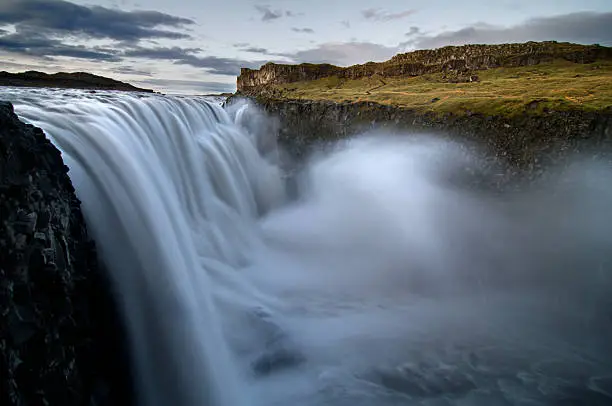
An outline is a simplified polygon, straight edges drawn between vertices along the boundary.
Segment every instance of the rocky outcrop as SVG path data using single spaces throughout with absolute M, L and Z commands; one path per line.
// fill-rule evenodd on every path
M 3 70 L 0 74 L 0 86 L 27 87 L 69 88 L 81 89 L 98 90 L 132 91 L 139 92 L 153 93 L 154 90 L 139 88 L 129 84 L 112 79 L 83 72 L 67 73 L 62 72 L 53 74 L 48 74 L 35 71 L 31 71 L 20 73 L 10 73 Z
M 121 337 L 121 326 L 115 313 L 106 281 L 98 266 L 94 244 L 89 238 L 77 198 L 59 151 L 50 143 L 41 129 L 20 122 L 9 103 L 0 102 L 0 379 L 0 404 L 20 406 L 31 405 L 129 405 L 132 399 Z
M 369 62 L 365 64 L 346 67 L 339 67 L 327 64 L 311 64 L 289 65 L 267 63 L 258 70 L 242 69 L 237 81 L 238 92 L 249 94 L 260 92 L 262 87 L 304 81 L 314 80 L 330 76 L 335 76 L 345 79 L 355 79 L 377 75 L 382 77 L 415 76 L 434 73 L 447 73 L 450 77 L 449 81 L 474 81 L 473 71 L 502 67 L 529 66 L 560 59 L 578 63 L 589 63 L 597 60 L 612 59 L 612 48 L 595 45 L 587 46 L 567 43 L 547 42 L 528 42 L 517 44 L 451 46 L 433 50 L 422 50 L 396 55 L 388 61 L 380 63 Z

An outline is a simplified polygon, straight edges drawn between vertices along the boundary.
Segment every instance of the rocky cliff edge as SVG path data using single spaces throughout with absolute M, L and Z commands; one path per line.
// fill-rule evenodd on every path
M 10 103 L 0 102 L 0 313 L 0 405 L 45 405 L 126 405 L 131 403 L 129 376 L 121 336 L 122 327 L 114 310 L 107 283 L 99 267 L 93 242 L 89 239 L 80 206 L 60 153 L 45 136 L 42 130 L 19 121 Z
M 612 59 L 612 48 L 598 45 L 582 45 L 550 41 L 548 42 L 532 42 L 512 44 L 450 46 L 432 50 L 421 50 L 396 55 L 388 61 L 379 63 L 372 62 L 348 67 L 340 67 L 328 64 L 308 64 L 290 65 L 267 63 L 258 70 L 243 68 L 237 80 L 237 92 L 248 93 L 265 86 L 315 80 L 336 75 L 340 79 L 356 79 L 378 75 L 382 77 L 417 76 L 426 74 L 446 72 L 451 73 L 476 71 L 502 67 L 515 67 L 536 65 L 560 59 L 576 63 L 590 63 L 595 61 Z M 468 81 L 471 75 L 465 75 Z

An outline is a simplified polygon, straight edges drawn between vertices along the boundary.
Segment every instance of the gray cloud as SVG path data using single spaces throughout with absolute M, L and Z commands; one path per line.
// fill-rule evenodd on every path
M 240 68 L 244 67 L 247 68 L 258 68 L 268 61 L 251 61 L 229 58 L 224 58 L 212 56 L 201 57 L 195 56 L 188 56 L 175 62 L 176 64 L 185 65 L 207 69 L 211 73 L 222 75 L 238 76 L 240 72 Z
M 296 62 L 323 63 L 329 63 L 341 66 L 347 66 L 370 61 L 382 61 L 387 60 L 398 52 L 398 47 L 388 47 L 378 44 L 363 42 L 353 42 L 343 43 L 325 43 L 311 49 L 289 53 L 277 54 L 291 59 Z
M 184 29 L 195 21 L 153 11 L 138 11 L 128 12 L 96 6 L 88 7 L 75 4 L 62 0 L 0 0 L 0 26 L 14 26 L 14 32 L 10 33 L 5 30 L 0 31 L 0 50 L 15 53 L 45 58 L 49 60 L 55 57 L 68 57 L 87 60 L 120 62 L 125 53 L 138 51 L 138 41 L 145 39 L 173 39 L 190 38 L 185 33 L 169 31 L 165 28 Z M 91 39 L 111 40 L 114 45 L 103 47 L 97 46 L 75 45 L 79 40 L 86 41 Z
M 144 48 L 139 47 L 124 51 L 123 56 L 127 57 L 131 57 L 166 60 L 176 60 L 185 58 L 201 51 L 201 48 L 190 48 L 168 47 Z
M 362 15 L 367 19 L 373 21 L 377 21 L 386 22 L 401 19 L 412 15 L 417 11 L 413 10 L 406 10 L 401 12 L 395 13 L 390 13 L 378 8 L 369 8 L 371 9 L 362 10 Z
M 54 39 L 32 32 L 25 32 L 18 31 L 16 33 L 0 36 L 0 50 L 47 58 L 61 56 L 92 60 L 113 61 L 118 61 L 122 59 L 114 51 L 98 47 L 88 48 L 82 45 L 68 45 L 58 40 Z
M 197 93 L 201 94 L 210 93 L 215 93 L 234 92 L 236 88 L 235 84 L 231 84 L 218 82 L 191 80 L 180 80 L 158 79 L 145 79 L 139 81 L 133 82 L 139 85 L 150 85 L 161 88 L 166 89 L 180 90 L 181 92 L 190 93 Z
M 15 33 L 10 35 L 0 37 L 0 50 L 51 59 L 57 56 L 63 56 L 98 61 L 120 62 L 126 58 L 135 58 L 155 60 L 166 60 L 178 65 L 187 65 L 203 69 L 214 74 L 235 76 L 239 74 L 241 67 L 257 68 L 267 61 L 249 61 L 240 59 L 224 58 L 212 56 L 200 56 L 202 48 L 160 47 L 148 48 L 135 45 L 122 49 L 112 49 L 101 47 L 86 47 L 81 45 L 69 46 L 60 41 L 30 34 L 26 35 Z M 144 75 L 149 74 L 129 68 L 123 68 L 125 73 Z M 246 52 L 267 53 L 267 49 L 259 48 L 247 48 Z
M 230 75 L 235 76 L 239 74 L 241 67 L 257 68 L 262 65 L 266 61 L 249 61 L 238 59 L 217 57 L 215 56 L 200 56 L 196 54 L 201 50 L 198 48 L 159 47 L 155 48 L 138 48 L 126 51 L 123 55 L 126 57 L 133 57 L 154 59 L 161 60 L 168 60 L 178 65 L 188 65 L 194 67 L 206 69 L 210 73 L 222 75 Z
M 255 5 L 254 7 L 260 15 L 261 21 L 268 22 L 279 19 L 285 17 L 294 17 L 303 15 L 303 13 L 295 13 L 289 10 L 277 9 L 273 9 L 268 5 Z
M 603 45 L 612 45 L 612 12 L 604 13 L 580 12 L 551 17 L 535 18 L 518 25 L 507 27 L 494 26 L 482 23 L 459 30 L 445 32 L 434 36 L 424 35 L 417 35 L 402 45 L 420 49 L 436 48 L 449 45 L 461 45 L 471 43 L 503 43 L 550 40 L 574 42 L 588 44 L 599 43 Z
M 269 54 L 269 53 L 268 49 L 264 48 L 252 47 L 248 47 L 240 49 L 245 52 L 254 53 Z
M 287 14 L 281 10 L 272 10 L 269 6 L 263 5 L 254 5 L 255 9 L 261 14 L 261 20 L 264 21 L 270 21 L 281 18 L 285 15 L 289 15 L 291 14 Z
M 202 48 L 162 47 L 142 47 L 139 41 L 145 39 L 172 39 L 189 38 L 186 34 L 168 29 L 183 30 L 190 24 L 195 24 L 192 20 L 152 11 L 137 11 L 129 12 L 101 7 L 87 7 L 60 0 L 0 0 L 0 27 L 7 25 L 14 26 L 14 33 L 4 30 L 0 31 L 0 51 L 39 57 L 51 62 L 54 57 L 68 57 L 88 60 L 118 62 L 131 58 L 169 61 L 177 65 L 185 65 L 201 68 L 209 73 L 236 76 L 242 67 L 256 68 L 265 62 L 209 56 L 201 56 Z M 97 46 L 74 45 L 74 41 L 83 41 L 88 39 L 111 40 L 113 44 L 105 47 Z M 134 75 L 149 76 L 151 73 L 128 67 L 116 67 L 115 72 Z M 266 53 L 267 49 L 250 47 L 244 51 L 256 53 Z M 284 11 L 283 15 L 292 14 Z
M 154 11 L 132 11 L 128 12 L 99 6 L 88 7 L 61 0 L 1 0 L 0 5 L 0 25 L 6 25 L 15 24 L 18 30 L 22 28 L 35 29 L 49 36 L 68 35 L 79 35 L 92 38 L 107 39 L 122 41 L 135 41 L 155 38 L 178 39 L 190 38 L 186 33 L 157 28 L 161 26 L 179 29 L 196 23 L 192 20 L 174 16 Z
M 416 36 L 414 35 L 420 34 L 420 29 L 417 27 L 415 26 L 411 26 L 409 32 L 406 33 L 405 36 L 409 37 Z
M 313 34 L 315 31 L 313 29 L 309 28 L 294 28 L 296 27 L 290 29 L 293 31 L 299 33 L 304 33 Z
M 136 68 L 132 66 L 121 66 L 113 69 L 112 70 L 114 73 L 125 74 L 141 76 L 147 76 L 151 77 L 153 75 L 152 72 Z
M 235 47 L 244 52 L 254 53 L 265 54 L 272 54 L 267 48 L 257 47 L 252 46 L 248 43 L 237 43 L 232 45 Z

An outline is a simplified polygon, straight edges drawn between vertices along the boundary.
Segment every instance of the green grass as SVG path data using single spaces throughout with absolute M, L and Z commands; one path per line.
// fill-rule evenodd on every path
M 376 76 L 354 80 L 329 77 L 311 81 L 272 86 L 281 98 L 342 101 L 368 101 L 405 107 L 421 111 L 462 114 L 467 112 L 511 116 L 525 112 L 539 114 L 548 109 L 558 111 L 576 110 L 589 111 L 600 111 L 612 106 L 612 61 L 605 61 L 588 64 L 577 64 L 565 61 L 526 67 L 500 68 L 474 72 L 479 78 L 479 82 L 463 83 L 448 83 L 440 73 L 413 77 L 384 78 Z

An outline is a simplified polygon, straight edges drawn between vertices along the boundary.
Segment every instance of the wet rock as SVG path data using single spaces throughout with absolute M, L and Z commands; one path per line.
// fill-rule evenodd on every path
M 537 101 L 527 107 L 524 113 L 513 117 L 488 116 L 468 111 L 462 114 L 433 115 L 396 106 L 389 106 L 375 103 L 289 100 L 277 100 L 260 97 L 253 100 L 270 115 L 277 118 L 279 124 L 278 141 L 287 152 L 298 161 L 324 146 L 350 136 L 382 128 L 391 133 L 418 134 L 427 134 L 455 141 L 460 140 L 475 154 L 491 157 L 491 165 L 496 168 L 502 160 L 507 170 L 496 178 L 502 183 L 517 173 L 525 179 L 534 179 L 543 173 L 542 169 L 550 165 L 562 165 L 564 161 L 579 152 L 594 153 L 612 163 L 612 109 L 597 112 L 575 111 L 549 111 L 543 114 L 536 111 L 539 105 Z
M 269 348 L 266 352 L 256 359 L 252 366 L 254 372 L 259 375 L 267 375 L 280 370 L 297 366 L 305 361 L 303 355 L 295 350 L 281 346 L 278 348 Z
M 94 245 L 89 239 L 78 201 L 59 152 L 38 128 L 20 122 L 9 103 L 0 102 L 0 377 L 0 404 L 4 406 L 47 405 L 130 405 L 132 398 L 127 365 L 121 335 L 122 327 L 116 314 L 103 273 L 99 269 Z M 96 391 L 101 385 L 112 389 L 105 392 Z
M 252 314 L 253 329 L 262 334 L 262 345 L 263 349 L 255 356 L 251 364 L 252 370 L 258 375 L 268 375 L 283 369 L 294 367 L 304 362 L 305 358 L 291 339 L 280 326 L 273 319 L 272 314 L 262 308 L 258 308 Z

